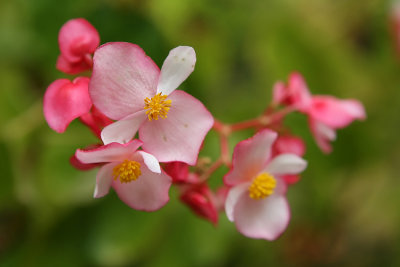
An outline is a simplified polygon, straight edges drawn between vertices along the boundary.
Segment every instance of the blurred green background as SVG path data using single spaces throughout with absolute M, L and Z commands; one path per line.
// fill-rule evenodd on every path
M 90 0 L 86 1 L 20 0 L 0 0 L 0 162 L 1 170 L 0 193 L 0 266 L 400 266 L 400 138 L 400 61 L 395 54 L 388 24 L 391 1 L 375 0 L 218 0 L 191 1 L 179 0 Z M 258 116 L 270 100 L 272 84 L 277 80 L 286 80 L 291 70 L 298 70 L 304 75 L 312 92 L 316 94 L 332 94 L 341 98 L 358 98 L 364 103 L 368 116 L 367 121 L 354 123 L 346 129 L 339 131 L 332 155 L 323 155 L 316 146 L 309 132 L 304 115 L 291 115 L 286 123 L 306 140 L 309 165 L 300 182 L 288 191 L 292 212 L 292 219 L 286 232 L 275 242 L 248 239 L 240 235 L 222 213 L 217 228 L 193 215 L 188 208 L 179 203 L 176 190 L 171 190 L 171 202 L 157 213 L 145 213 L 132 210 L 122 203 L 113 192 L 101 199 L 92 199 L 96 171 L 80 172 L 70 166 L 68 160 L 75 149 L 97 141 L 86 128 L 74 121 L 62 136 L 49 129 L 42 116 L 42 98 L 46 88 L 53 80 L 66 76 L 54 68 L 59 53 L 57 39 L 59 29 L 68 19 L 84 16 L 99 30 L 101 42 L 122 41 L 138 43 L 160 67 L 169 50 L 179 45 L 193 45 L 197 54 L 196 70 L 181 87 L 202 101 L 216 117 L 224 121 L 233 122 Z M 209 134 L 204 152 L 215 158 L 218 153 L 215 134 Z M 250 135 L 245 133 L 234 137 L 232 144 Z M 213 178 L 218 183 L 223 172 Z

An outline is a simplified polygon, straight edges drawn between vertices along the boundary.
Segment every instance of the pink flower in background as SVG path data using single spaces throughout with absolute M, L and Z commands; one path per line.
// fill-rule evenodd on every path
M 43 107 L 45 119 L 50 127 L 57 132 L 60 133 L 64 132 L 71 121 L 79 117 L 84 114 L 88 113 L 92 105 L 92 103 L 88 91 L 89 78 L 83 77 L 78 77 L 71 82 L 67 79 L 59 79 L 50 84 L 45 93 Z
M 286 197 L 286 185 L 281 176 L 291 174 L 297 174 L 303 171 L 308 163 L 295 154 L 281 154 L 272 159 L 272 147 L 277 137 L 276 133 L 269 130 L 262 130 L 252 137 L 241 142 L 235 147 L 233 155 L 233 166 L 231 170 L 224 178 L 224 184 L 232 187 L 228 194 L 225 205 L 225 209 L 227 216 L 230 221 L 234 221 L 239 232 L 248 237 L 270 240 L 275 240 L 286 228 L 290 219 L 290 212 L 288 203 Z
M 92 68 L 92 61 L 91 56 L 99 45 L 100 43 L 100 38 L 96 29 L 86 20 L 82 18 L 78 18 L 70 20 L 63 25 L 59 33 L 58 40 L 61 53 L 56 64 L 57 69 L 68 74 L 75 74 Z
M 278 155 L 288 153 L 297 155 L 301 157 L 303 157 L 305 153 L 306 147 L 304 142 L 301 138 L 294 136 L 286 135 L 284 136 L 279 136 L 275 142 L 274 143 L 272 149 L 272 156 L 274 157 Z M 283 175 L 281 178 L 287 183 L 285 184 L 291 185 L 297 183 L 300 179 L 300 175 L 290 174 L 292 175 Z
M 171 178 L 161 170 L 159 163 L 156 158 L 152 155 L 143 151 L 136 151 L 143 143 L 138 140 L 133 140 L 126 144 L 113 143 L 91 150 L 76 150 L 76 157 L 79 161 L 85 164 L 104 163 L 97 175 L 94 197 L 99 198 L 107 195 L 111 186 L 112 186 L 122 201 L 133 209 L 148 211 L 154 211 L 159 209 L 166 204 L 169 200 L 168 192 L 171 184 Z
M 355 120 L 362 120 L 366 118 L 366 114 L 363 106 L 358 100 L 342 100 L 329 96 L 313 96 L 311 104 L 307 112 L 309 116 L 309 123 L 311 131 L 315 139 L 317 144 L 323 152 L 330 153 L 332 149 L 330 142 L 336 140 L 336 134 L 335 130 L 343 128 L 347 126 Z
M 161 162 L 181 161 L 192 165 L 195 164 L 202 141 L 213 124 L 213 117 L 199 100 L 184 92 L 176 89 L 190 74 L 194 68 L 196 57 L 193 48 L 181 46 L 171 50 L 160 71 L 156 64 L 149 58 L 139 46 L 133 44 L 119 42 L 121 43 L 109 43 L 102 46 L 95 52 L 93 72 L 89 89 L 93 102 L 97 108 L 107 116 L 118 121 L 104 128 L 101 135 L 105 144 L 113 142 L 125 143 L 132 139 L 138 130 L 140 139 L 143 143 L 143 149 L 154 155 Z
M 343 128 L 347 126 L 355 120 L 362 120 L 366 118 L 366 114 L 363 105 L 357 100 L 351 99 L 341 100 L 331 96 L 316 95 L 312 96 L 301 74 L 294 72 L 289 77 L 287 87 L 281 82 L 276 83 L 273 90 L 273 99 L 274 103 L 282 104 L 287 106 L 291 106 L 299 111 L 308 115 L 310 128 L 313 135 L 318 145 L 323 152 L 328 153 L 332 150 L 330 142 L 336 139 L 336 131 L 334 130 Z

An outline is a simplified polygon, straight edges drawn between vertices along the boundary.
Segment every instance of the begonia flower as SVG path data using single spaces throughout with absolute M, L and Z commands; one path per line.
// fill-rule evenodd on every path
M 82 150 L 78 149 L 76 152 L 76 158 L 84 164 L 101 163 L 105 164 L 100 169 L 97 175 L 94 197 L 99 198 L 108 194 L 110 187 L 113 187 L 120 199 L 127 205 L 136 210 L 153 211 L 157 210 L 164 206 L 169 200 L 168 192 L 171 184 L 171 178 L 161 170 L 159 163 L 156 158 L 152 155 L 143 151 L 136 151 L 143 143 L 138 140 L 133 140 L 125 144 L 113 143 L 91 150 Z
M 176 89 L 193 71 L 196 59 L 195 53 L 192 47 L 181 46 L 171 50 L 160 71 L 156 64 L 150 59 L 138 45 L 128 43 L 119 42 L 115 43 L 108 43 L 97 49 L 94 55 L 94 66 L 89 91 L 94 104 L 103 113 L 110 118 L 118 121 L 104 128 L 101 134 L 102 139 L 105 144 L 113 142 L 126 143 L 134 137 L 139 130 L 139 137 L 143 142 L 143 149 L 154 155 L 161 162 L 181 161 L 194 166 L 203 139 L 213 124 L 213 117 L 200 101 L 185 92 Z
M 297 174 L 301 172 L 305 169 L 307 164 L 305 160 L 294 154 L 280 154 L 272 159 L 272 146 L 277 137 L 276 133 L 266 129 L 259 132 L 251 138 L 243 141 L 236 145 L 233 154 L 233 166 L 229 173 L 224 177 L 224 183 L 228 186 L 232 187 L 228 194 L 225 205 L 225 209 L 228 219 L 234 222 L 239 232 L 248 237 L 270 240 L 275 240 L 281 235 L 288 225 L 290 218 L 290 212 L 288 203 L 286 197 L 286 185 L 281 176 L 291 174 Z
M 315 139 L 317 144 L 323 152 L 328 153 L 332 150 L 330 142 L 336 139 L 336 134 L 335 130 L 343 128 L 347 126 L 355 120 L 362 120 L 366 118 L 365 110 L 363 106 L 358 100 L 352 99 L 341 100 L 331 96 L 317 95 L 311 95 L 303 77 L 297 71 L 290 74 L 287 86 L 280 82 L 275 84 L 273 92 L 273 102 L 292 107 L 309 116 L 309 121 L 310 129 Z
M 99 45 L 100 43 L 100 38 L 96 29 L 86 20 L 82 18 L 75 19 L 72 19 L 67 22 L 61 27 L 58 38 L 59 46 L 61 53 L 57 61 L 56 68 L 68 74 L 75 74 L 83 71 L 88 70 L 92 67 L 92 61 L 91 56 Z
M 92 104 L 88 91 L 89 78 L 85 77 L 78 77 L 71 82 L 67 79 L 59 79 L 50 84 L 45 93 L 43 106 L 44 116 L 49 126 L 58 133 L 64 132 L 71 121 L 89 112 Z
M 278 155 L 288 153 L 297 155 L 300 157 L 304 156 L 306 148 L 304 141 L 300 138 L 295 136 L 287 135 L 283 136 L 279 136 L 275 142 L 274 143 L 272 149 L 272 156 L 274 157 Z M 284 175 L 280 177 L 285 181 L 286 184 L 291 185 L 295 184 L 296 183 L 300 180 L 300 175 L 292 174 L 288 175 Z

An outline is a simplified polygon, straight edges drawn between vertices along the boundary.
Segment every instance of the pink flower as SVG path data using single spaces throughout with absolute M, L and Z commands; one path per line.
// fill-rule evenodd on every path
M 297 174 L 303 171 L 308 163 L 295 154 L 281 154 L 273 159 L 271 156 L 271 148 L 277 137 L 276 133 L 266 129 L 259 132 L 251 138 L 241 142 L 235 147 L 233 155 L 233 167 L 229 173 L 224 177 L 224 183 L 229 186 L 232 186 L 228 194 L 225 205 L 225 209 L 227 216 L 230 221 L 234 221 L 239 232 L 248 237 L 270 240 L 275 240 L 286 228 L 289 222 L 290 216 L 289 206 L 286 197 L 286 186 L 281 176 L 291 174 Z
M 43 107 L 45 119 L 50 127 L 57 132 L 60 133 L 64 132 L 71 121 L 89 112 L 92 104 L 88 91 L 89 78 L 83 77 L 78 77 L 71 82 L 67 79 L 59 79 L 50 84 L 45 93 Z
M 92 66 L 92 62 L 91 55 L 99 45 L 100 39 L 98 32 L 88 21 L 82 18 L 79 18 L 70 20 L 63 25 L 59 33 L 58 40 L 61 53 L 57 61 L 57 69 L 69 74 L 75 74 L 90 69 Z
M 297 155 L 301 157 L 304 156 L 306 147 L 303 140 L 301 138 L 293 136 L 287 135 L 285 136 L 279 136 L 273 145 L 272 150 L 272 155 L 273 157 L 281 154 L 289 153 Z M 297 183 L 300 179 L 300 175 L 291 174 L 289 175 L 284 175 L 281 177 L 285 182 L 286 184 L 291 185 Z
M 199 100 L 180 90 L 175 90 L 190 74 L 194 68 L 196 57 L 193 48 L 181 46 L 171 50 L 160 71 L 156 64 L 149 58 L 139 46 L 128 43 L 109 43 L 100 47 L 94 54 L 94 67 L 89 90 L 94 104 L 107 116 L 118 121 L 104 128 L 101 135 L 105 144 L 113 142 L 125 143 L 132 139 L 138 130 L 140 139 L 144 142 L 143 149 L 154 155 L 161 162 L 181 161 L 192 165 L 195 164 L 202 141 L 213 124 L 213 117 Z
M 332 150 L 330 142 L 336 139 L 336 129 L 344 128 L 357 119 L 362 120 L 366 118 L 366 114 L 363 105 L 358 101 L 353 99 L 341 100 L 331 96 L 311 95 L 303 77 L 299 73 L 295 72 L 289 76 L 288 86 L 280 82 L 276 83 L 273 90 L 273 102 L 293 107 L 299 111 L 308 115 L 310 127 L 312 133 L 318 145 L 324 153 L 328 153 Z
M 330 153 L 332 149 L 330 142 L 336 140 L 336 134 L 335 130 L 346 127 L 356 119 L 363 120 L 367 117 L 363 106 L 359 101 L 350 99 L 351 100 L 342 100 L 329 96 L 313 96 L 311 104 L 307 112 L 309 119 L 309 123 L 311 131 L 315 139 L 317 144 L 323 152 Z
M 161 170 L 160 166 L 156 158 L 152 155 L 143 151 L 136 151 L 143 143 L 138 140 L 133 140 L 126 144 L 113 143 L 91 150 L 76 150 L 76 157 L 79 161 L 85 164 L 100 163 L 104 163 L 97 175 L 94 197 L 99 198 L 107 195 L 111 186 L 112 186 L 122 201 L 133 209 L 148 211 L 154 211 L 159 209 L 166 204 L 169 200 L 168 192 L 171 184 L 171 178 Z

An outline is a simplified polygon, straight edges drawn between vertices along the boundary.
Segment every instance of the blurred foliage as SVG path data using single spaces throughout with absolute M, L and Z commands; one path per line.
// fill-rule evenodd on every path
M 278 0 L 262 1 L 222 0 L 218 1 L 152 0 L 89 0 L 85 1 L 19 0 L 1 0 L 0 5 L 0 161 L 1 171 L 0 202 L 0 266 L 400 266 L 399 168 L 400 164 L 400 60 L 395 56 L 388 25 L 390 1 L 378 0 Z M 324 156 L 314 144 L 303 115 L 292 115 L 286 122 L 307 141 L 309 166 L 300 183 L 290 189 L 288 195 L 292 210 L 292 219 L 287 231 L 275 242 L 248 239 L 240 235 L 222 214 L 218 228 L 196 217 L 177 200 L 177 191 L 171 190 L 171 203 L 156 213 L 145 213 L 132 210 L 122 203 L 113 192 L 103 199 L 92 199 L 96 171 L 80 172 L 69 166 L 68 159 L 75 149 L 97 141 L 80 123 L 72 123 L 64 135 L 56 134 L 47 127 L 42 114 L 42 97 L 46 88 L 53 80 L 67 76 L 54 69 L 58 53 L 57 34 L 63 23 L 75 17 L 84 17 L 98 29 L 103 43 L 110 41 L 126 41 L 139 44 L 160 67 L 170 49 L 178 45 L 189 45 L 195 48 L 197 55 L 196 70 L 181 87 L 202 101 L 216 117 L 229 123 L 257 116 L 269 101 L 273 82 L 285 79 L 292 70 L 298 70 L 304 75 L 312 92 L 316 94 L 332 94 L 341 98 L 358 98 L 365 104 L 369 116 L 366 122 L 357 122 L 339 133 L 332 155 Z M 216 135 L 210 134 L 203 153 L 213 157 L 217 155 Z M 236 136 L 231 145 L 249 135 L 245 133 Z M 212 179 L 220 180 L 221 172 Z

